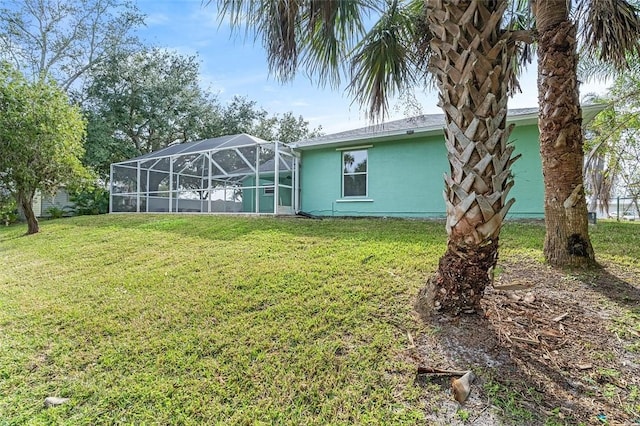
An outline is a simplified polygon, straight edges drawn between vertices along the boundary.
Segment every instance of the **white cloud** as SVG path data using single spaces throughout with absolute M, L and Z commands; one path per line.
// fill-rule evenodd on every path
M 201 5 L 197 2 L 197 7 L 193 7 L 188 17 L 188 20 L 200 28 L 204 28 L 208 31 L 218 29 L 222 24 L 219 18 L 217 9 L 213 3 L 209 5 Z M 198 28 L 191 28 L 190 31 L 196 30 Z
M 170 20 L 169 16 L 163 13 L 150 13 L 152 14 L 148 14 L 145 18 L 145 24 L 149 27 L 163 25 L 168 22 L 170 21 Z

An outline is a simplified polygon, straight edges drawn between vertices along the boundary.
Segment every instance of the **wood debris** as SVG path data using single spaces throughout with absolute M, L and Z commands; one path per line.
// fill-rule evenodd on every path
M 564 336 L 564 334 L 563 333 L 553 329 L 545 329 L 541 330 L 540 334 L 547 337 L 552 337 L 559 338 Z
M 552 319 L 553 322 L 559 322 L 568 317 L 569 314 L 565 312 L 565 313 L 562 314 Z
M 425 374 L 435 376 L 461 376 L 467 373 L 469 371 L 467 370 L 464 371 L 458 370 L 441 369 L 432 367 L 424 366 L 417 366 L 417 374 Z
M 458 379 L 452 380 L 452 389 L 454 398 L 457 402 L 461 404 L 465 402 L 469 395 L 471 390 L 471 384 L 475 378 L 475 374 L 471 371 L 467 371 L 463 376 Z
M 535 340 L 528 338 L 524 338 L 515 336 L 511 336 L 511 340 L 519 342 L 521 342 L 536 345 L 540 344 L 541 343 L 537 340 Z
M 410 332 L 407 332 L 407 334 L 409 342 L 409 348 L 415 348 L 415 343 L 413 338 Z

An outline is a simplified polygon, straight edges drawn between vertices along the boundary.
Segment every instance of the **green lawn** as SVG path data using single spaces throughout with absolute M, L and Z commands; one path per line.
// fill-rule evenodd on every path
M 324 220 L 158 215 L 111 215 L 73 218 L 43 222 L 39 234 L 24 237 L 25 226 L 0 228 L 0 424 L 111 424 L 115 423 L 202 424 L 324 424 L 367 423 L 414 424 L 423 418 L 422 389 L 415 382 L 415 366 L 407 361 L 408 336 L 427 332 L 412 311 L 411 301 L 444 252 L 445 234 L 442 222 L 392 220 Z M 640 224 L 607 222 L 593 228 L 594 244 L 600 260 L 619 263 L 640 270 Z M 512 223 L 503 230 L 501 258 L 541 260 L 543 225 Z M 70 397 L 69 403 L 49 410 L 42 407 L 46 396 Z

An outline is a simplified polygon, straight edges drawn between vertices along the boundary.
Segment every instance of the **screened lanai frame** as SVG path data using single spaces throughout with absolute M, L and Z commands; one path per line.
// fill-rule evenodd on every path
M 293 214 L 298 204 L 298 158 L 288 146 L 280 142 L 270 142 L 245 134 L 240 134 L 174 145 L 145 155 L 111 165 L 110 180 L 110 212 L 171 213 Z

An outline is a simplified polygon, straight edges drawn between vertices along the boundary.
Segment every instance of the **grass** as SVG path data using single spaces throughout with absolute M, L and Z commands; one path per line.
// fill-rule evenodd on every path
M 614 262 L 622 266 L 636 268 L 640 268 L 640 222 L 636 221 L 630 222 L 602 221 L 596 226 L 590 227 L 590 233 L 598 261 Z
M 24 226 L 0 228 L 0 424 L 315 424 L 377 423 L 412 424 L 424 421 L 423 390 L 415 381 L 415 366 L 405 360 L 409 337 L 428 332 L 412 312 L 411 301 L 444 252 L 445 238 L 442 222 L 387 220 L 324 220 L 156 215 L 111 215 L 62 219 L 44 222 L 40 233 L 26 238 Z M 600 257 L 639 268 L 640 244 L 634 224 L 601 223 L 594 230 L 594 244 Z M 502 258 L 540 258 L 544 228 L 539 224 L 509 223 L 501 236 Z M 46 396 L 69 397 L 70 402 L 54 409 L 42 408 Z
M 484 389 L 492 405 L 500 409 L 508 424 L 521 425 L 530 424 L 535 419 L 535 415 L 526 408 L 521 405 L 522 395 L 512 390 L 513 386 L 509 383 L 505 384 L 498 381 L 491 380 L 484 385 Z M 533 395 L 535 399 L 540 397 L 532 390 L 528 390 L 529 396 Z

